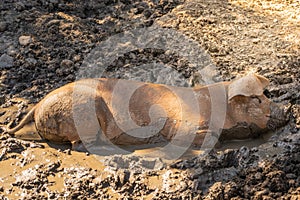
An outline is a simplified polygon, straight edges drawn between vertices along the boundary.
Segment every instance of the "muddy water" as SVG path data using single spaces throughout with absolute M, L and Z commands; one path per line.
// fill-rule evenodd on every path
M 257 147 L 267 142 L 274 134 L 274 132 L 270 131 L 268 132 L 263 134 L 259 137 L 258 138 L 254 138 L 243 140 L 235 140 L 227 141 L 223 142 L 219 149 L 219 150 L 232 149 L 238 149 L 244 146 L 249 147 L 247 148 Z
M 158 144 L 146 145 L 141 145 L 134 147 L 122 147 L 133 155 L 142 156 L 153 158 L 157 158 L 158 157 L 162 158 L 165 162 L 169 162 L 168 163 L 173 161 L 170 157 L 170 152 L 166 152 L 165 147 L 168 143 L 162 143 Z M 273 134 L 274 133 L 270 132 L 265 134 L 258 138 L 249 139 L 245 140 L 240 140 L 226 141 L 223 143 L 218 145 L 216 149 L 218 151 L 222 151 L 228 149 L 238 149 L 244 146 L 249 147 L 247 148 L 257 147 L 261 145 L 266 143 Z M 183 147 L 178 147 L 176 148 L 182 148 L 182 150 L 178 152 L 185 152 L 178 158 L 183 159 L 187 159 L 202 154 L 206 150 L 199 147 L 191 147 L 185 150 L 185 148 Z
M 64 180 L 66 177 L 63 173 L 65 169 L 71 169 L 77 167 L 91 168 L 100 172 L 104 170 L 104 165 L 97 159 L 93 156 L 89 156 L 83 152 L 79 152 L 63 153 L 54 148 L 50 147 L 47 143 L 42 143 L 46 148 L 42 148 L 28 149 L 22 152 L 22 158 L 18 155 L 16 155 L 17 159 L 10 159 L 1 161 L 0 170 L 0 181 L 5 191 L 9 188 L 11 184 L 24 178 L 21 178 L 28 169 L 35 168 L 48 165 L 52 163 L 59 163 L 58 173 L 54 173 L 47 176 L 48 182 L 47 186 L 50 190 L 60 192 L 65 191 Z M 13 191 L 7 196 L 12 198 L 10 199 L 15 199 L 15 194 L 19 194 L 23 193 L 19 191 L 18 187 L 14 187 Z M 30 174 L 27 175 L 30 176 Z

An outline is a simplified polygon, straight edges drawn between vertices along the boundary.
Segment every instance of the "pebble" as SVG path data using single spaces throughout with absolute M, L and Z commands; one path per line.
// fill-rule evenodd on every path
M 63 68 L 67 68 L 72 67 L 74 63 L 70 60 L 66 59 L 65 59 L 61 61 L 60 66 Z
M 71 150 L 69 149 L 65 149 L 67 150 L 62 151 L 68 155 L 71 155 Z
M 31 36 L 20 36 L 19 39 L 19 44 L 23 46 L 26 46 L 32 42 L 32 40 Z
M 80 55 L 76 55 L 73 57 L 73 61 L 76 62 L 80 61 L 81 57 Z
M 3 32 L 7 30 L 7 23 L 5 22 L 0 22 L 0 32 Z
M 3 69 L 12 67 L 14 63 L 14 61 L 13 57 L 10 56 L 6 54 L 2 54 L 0 58 L 0 69 Z
M 286 173 L 286 177 L 289 179 L 296 179 L 297 177 L 295 174 L 291 173 L 287 174 Z
M 9 46 L 7 49 L 7 53 L 9 56 L 13 56 L 17 55 L 18 52 L 17 51 L 14 46 Z
M 37 64 L 37 60 L 33 58 L 26 58 L 26 60 L 28 63 L 28 64 L 32 65 L 36 65 Z

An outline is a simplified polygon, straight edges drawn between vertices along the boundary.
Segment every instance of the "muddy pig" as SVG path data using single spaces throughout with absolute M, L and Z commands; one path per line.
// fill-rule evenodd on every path
M 42 138 L 55 142 L 71 142 L 74 149 L 80 150 L 82 147 L 101 139 L 117 145 L 132 145 L 168 141 L 200 145 L 206 140 L 210 140 L 213 137 L 220 141 L 256 137 L 267 130 L 282 126 L 287 122 L 287 112 L 276 104 L 271 102 L 263 93 L 264 88 L 270 83 L 267 79 L 254 73 L 230 82 L 222 82 L 204 86 L 197 86 L 193 88 L 176 87 L 164 85 L 117 79 L 84 79 L 66 85 L 51 92 L 36 105 L 32 109 L 16 127 L 12 128 L 6 127 L 6 132 L 12 135 L 26 124 L 34 120 L 37 131 Z

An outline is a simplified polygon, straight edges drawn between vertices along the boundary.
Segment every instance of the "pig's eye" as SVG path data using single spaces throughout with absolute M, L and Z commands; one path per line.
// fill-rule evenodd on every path
M 262 103 L 261 99 L 259 97 L 255 96 L 254 96 L 250 98 L 257 99 L 259 103 Z

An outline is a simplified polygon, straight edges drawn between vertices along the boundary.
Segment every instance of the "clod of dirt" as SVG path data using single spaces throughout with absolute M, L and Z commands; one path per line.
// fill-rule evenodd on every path
M 0 146 L 0 150 L 2 150 L 2 151 L 0 155 L 0 161 L 6 160 L 6 159 L 10 158 L 10 154 L 13 153 L 17 153 L 19 154 L 28 148 L 41 148 L 45 147 L 43 145 L 38 143 L 21 140 L 13 138 L 8 138 L 6 139 L 1 141 Z M 13 154 L 12 155 L 13 157 Z
M 6 54 L 2 54 L 0 57 L 0 69 L 5 69 L 9 68 L 13 66 L 14 58 Z
M 19 44 L 23 46 L 26 46 L 32 42 L 32 37 L 30 36 L 20 36 L 19 39 Z
M 127 169 L 135 173 L 140 173 L 145 171 L 162 169 L 167 166 L 166 165 L 160 158 L 143 158 L 139 156 L 134 156 L 118 155 L 114 155 L 112 156 L 106 157 L 104 163 L 108 166 L 110 170 L 112 170 L 116 171 L 120 169 Z
M 7 23 L 3 22 L 0 22 L 0 32 L 3 32 L 7 30 Z

